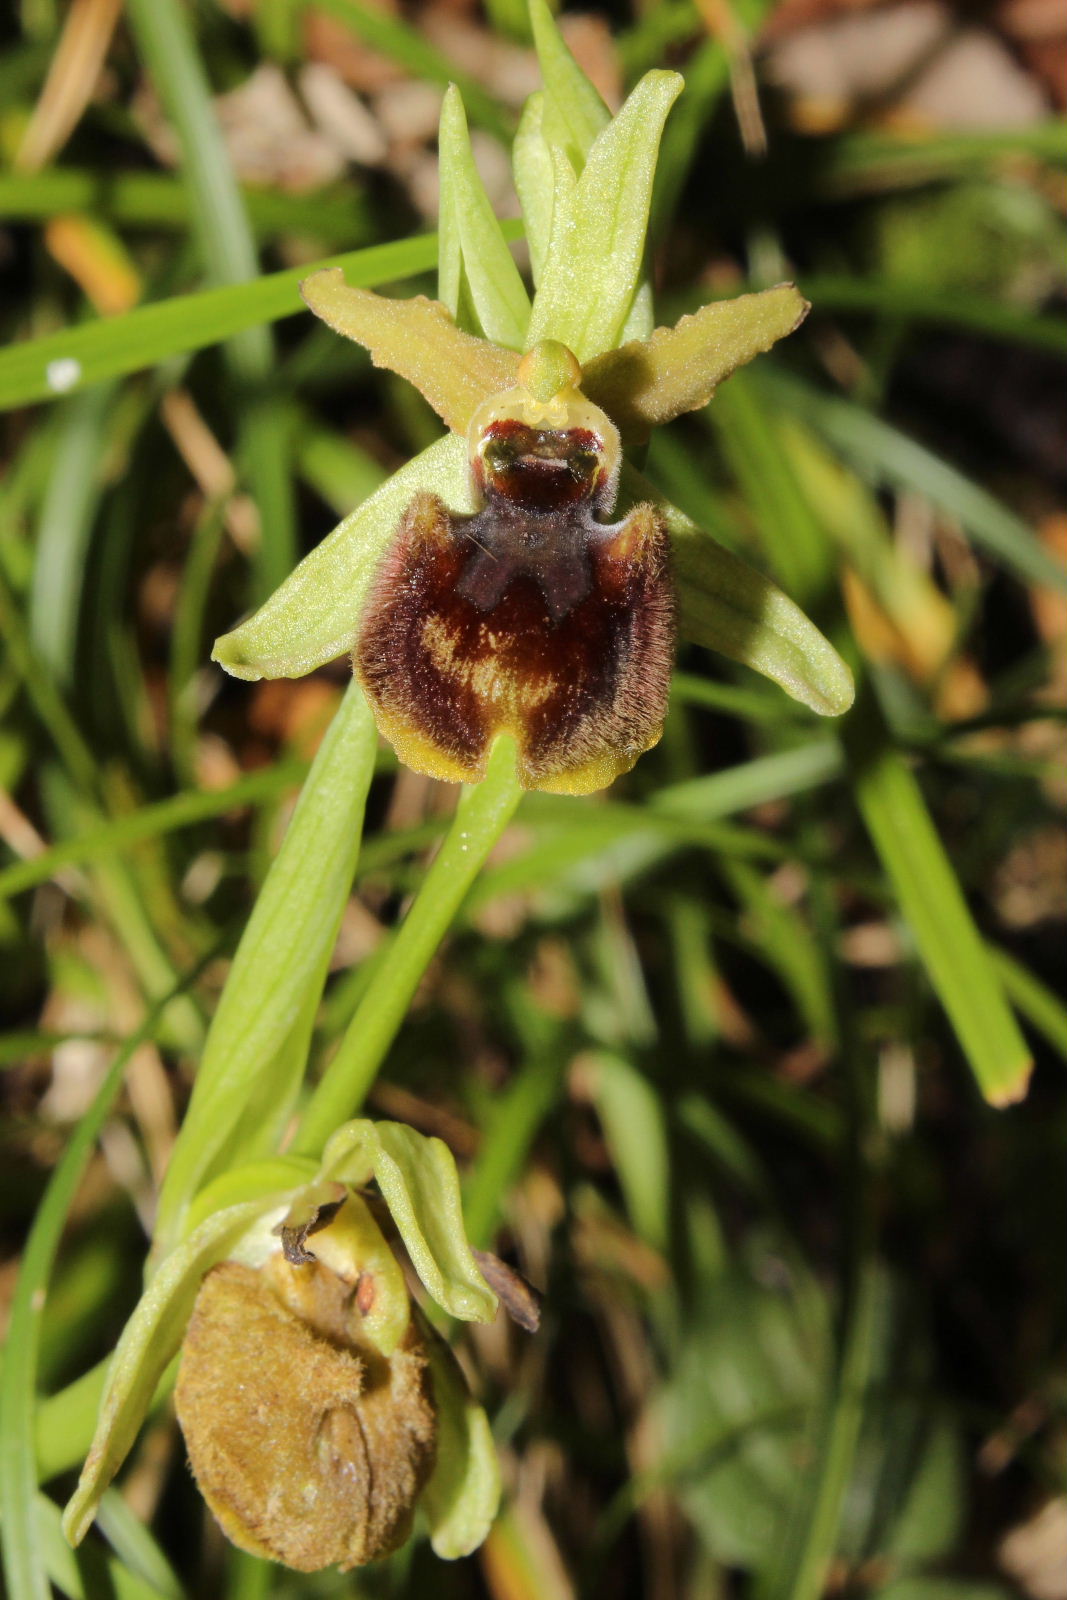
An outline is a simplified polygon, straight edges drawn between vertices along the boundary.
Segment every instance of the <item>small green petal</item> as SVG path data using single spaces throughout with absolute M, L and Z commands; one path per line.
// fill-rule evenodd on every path
M 514 178 L 523 216 L 534 284 L 540 283 L 550 240 L 554 189 L 554 167 L 552 153 L 543 131 L 545 97 L 542 91 L 529 96 L 524 108 L 513 144 L 512 159 Z
M 528 345 L 550 337 L 570 347 L 583 365 L 595 355 L 614 346 L 630 310 L 641 275 L 646 227 L 659 142 L 665 119 L 684 82 L 679 73 L 651 71 L 636 86 L 620 112 L 597 136 L 571 197 L 562 196 L 558 168 L 550 247 L 527 332 Z
M 357 1119 L 342 1126 L 329 1141 L 323 1154 L 322 1175 L 357 1187 L 374 1175 L 415 1269 L 430 1295 L 451 1315 L 469 1321 L 493 1321 L 498 1301 L 485 1282 L 466 1239 L 457 1170 L 451 1153 L 441 1140 L 424 1136 L 401 1124 Z
M 793 284 L 784 284 L 768 290 L 708 304 L 671 328 L 658 328 L 648 340 L 626 344 L 592 359 L 584 368 L 583 390 L 612 417 L 626 441 L 645 439 L 652 428 L 705 404 L 728 375 L 792 332 L 802 323 L 810 307 Z
M 575 173 L 580 173 L 597 136 L 610 120 L 610 112 L 599 93 L 579 66 L 566 44 L 545 0 L 530 0 L 530 16 L 535 46 L 544 84 L 544 135 L 548 142 L 563 147 Z
M 226 671 L 242 679 L 298 677 L 351 650 L 371 583 L 383 552 L 394 534 L 401 515 L 419 488 L 437 493 L 451 510 L 474 511 L 465 438 L 451 432 L 410 461 L 355 510 L 305 558 L 259 610 L 237 628 L 217 640 L 212 656 Z
M 771 679 L 794 698 L 824 717 L 840 715 L 852 705 L 855 692 L 851 672 L 836 650 L 793 601 L 762 574 L 721 547 L 660 494 L 635 469 L 624 467 L 622 483 L 628 500 L 652 500 L 664 514 L 671 537 L 681 636 L 736 660 Z
M 301 284 L 301 294 L 308 307 L 334 331 L 368 348 L 374 364 L 399 374 L 417 388 L 451 430 L 464 434 L 475 409 L 490 395 L 514 385 L 518 361 L 516 353 L 459 330 L 445 305 L 422 296 L 397 301 L 347 284 L 340 268 L 328 268 L 310 276 Z
M 63 1515 L 63 1530 L 71 1545 L 80 1543 L 92 1523 L 99 1501 L 133 1444 L 162 1375 L 179 1348 L 204 1274 L 217 1262 L 231 1256 L 257 1264 L 276 1243 L 269 1230 L 284 1212 L 290 1196 L 282 1193 L 234 1206 L 213 1215 L 165 1259 L 126 1325 L 111 1364 L 93 1442 L 76 1489 Z
M 434 1471 L 421 1496 L 420 1505 L 426 1518 L 432 1547 L 438 1556 L 447 1560 L 460 1559 L 478 1548 L 486 1537 L 498 1510 L 501 1484 L 497 1454 L 484 1410 L 473 1400 L 450 1349 L 437 1338 L 429 1335 L 426 1341 L 438 1418 L 437 1452 Z
M 441 279 L 442 297 L 453 313 L 457 312 L 461 290 L 460 277 L 466 281 L 475 314 L 486 337 L 503 346 L 523 351 L 530 312 L 530 300 L 475 165 L 461 96 L 454 85 L 447 90 L 442 106 L 439 136 L 441 229 L 444 237 Z M 459 262 L 456 258 L 456 239 L 459 245 Z

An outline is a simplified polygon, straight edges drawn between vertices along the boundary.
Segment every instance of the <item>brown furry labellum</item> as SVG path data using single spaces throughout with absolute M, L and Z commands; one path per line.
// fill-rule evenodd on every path
M 361 1565 L 399 1548 L 410 1532 L 415 1503 L 434 1466 L 437 1424 L 422 1335 L 414 1317 L 400 1346 L 387 1358 L 360 1336 L 361 1309 L 350 1285 L 316 1261 L 294 1267 L 279 1254 L 259 1270 L 231 1261 L 216 1267 L 204 1278 L 185 1340 L 176 1393 L 177 1410 L 197 1484 L 227 1536 L 242 1549 L 304 1571 Z
M 674 612 L 665 524 L 655 506 L 639 504 L 620 523 L 605 522 L 614 507 L 621 456 L 619 435 L 608 416 L 577 391 L 581 371 L 570 352 L 547 341 L 530 352 L 519 367 L 520 386 L 488 401 L 475 414 L 469 430 L 471 469 L 480 509 L 471 515 L 452 513 L 436 495 L 423 490 L 410 502 L 373 586 L 352 661 L 383 732 L 409 767 L 452 781 L 477 781 L 483 774 L 495 735 L 507 732 L 517 741 L 519 779 L 525 787 L 579 795 L 605 787 L 660 739 L 666 708 L 674 641 Z

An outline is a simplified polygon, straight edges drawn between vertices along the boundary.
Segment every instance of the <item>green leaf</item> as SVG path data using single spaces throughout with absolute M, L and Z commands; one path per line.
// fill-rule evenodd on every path
M 562 147 L 576 175 L 580 174 L 596 138 L 611 119 L 609 110 L 599 93 L 579 66 L 565 42 L 545 0 L 529 0 L 530 20 L 544 86 L 543 134 L 548 143 Z
M 467 1555 L 482 1545 L 497 1512 L 501 1487 L 497 1454 L 484 1410 L 472 1398 L 450 1349 L 427 1329 L 426 1347 L 434 1389 L 438 1423 L 437 1448 L 434 1470 L 420 1497 L 420 1507 L 425 1516 L 434 1553 L 450 1561 Z
M 1025 1096 L 1032 1064 L 1029 1052 L 1003 994 L 996 972 L 971 916 L 960 885 L 936 831 L 914 774 L 892 747 L 877 704 L 868 690 L 845 725 L 843 736 L 857 804 L 911 928 L 931 980 L 947 1012 L 985 1098 L 996 1107 L 1012 1104 Z
M 345 284 L 343 273 L 335 267 L 315 274 L 301 284 L 301 295 L 308 307 L 334 331 L 367 347 L 375 365 L 397 373 L 415 386 L 453 432 L 465 434 L 474 411 L 487 397 L 516 385 L 519 360 L 515 353 L 459 330 L 445 305 L 422 296 L 401 300 L 385 297 Z
M 566 344 L 582 363 L 617 344 L 640 280 L 651 192 L 659 141 L 665 119 L 684 82 L 678 73 L 652 72 L 640 81 L 617 116 L 597 135 L 572 195 L 561 196 L 558 168 L 550 245 L 527 332 L 529 346 L 548 337 Z
M 291 1196 L 283 1193 L 244 1203 L 216 1213 L 164 1260 L 123 1331 L 110 1369 L 94 1441 L 74 1493 L 63 1515 L 63 1529 L 71 1544 L 79 1544 L 92 1523 L 99 1500 L 131 1448 L 163 1372 L 179 1348 L 204 1274 L 217 1262 L 238 1252 L 240 1260 L 260 1261 L 269 1247 L 276 1247 L 270 1230 L 284 1215 Z
M 649 339 L 625 344 L 596 357 L 584 369 L 582 390 L 611 416 L 626 441 L 645 439 L 652 428 L 707 403 L 717 388 L 730 374 L 792 332 L 802 323 L 810 307 L 793 284 L 784 284 L 762 292 L 708 304 L 673 327 L 656 329 Z
M 289 1112 L 303 1075 L 310 1033 L 358 856 L 365 799 L 373 769 L 377 741 L 373 721 L 357 685 L 351 685 L 319 749 L 283 841 L 243 935 L 209 1031 L 192 1096 L 162 1187 L 156 1234 L 157 1254 L 173 1245 L 184 1211 L 199 1187 L 229 1163 L 269 1152 Z
M 679 606 L 679 625 L 682 636 L 755 669 L 820 715 L 838 716 L 853 703 L 854 687 L 851 672 L 831 644 L 797 606 L 765 576 L 716 544 L 631 468 L 624 468 L 623 483 L 628 500 L 650 499 L 662 509 L 670 532 Z
M 212 656 L 230 674 L 251 681 L 266 677 L 299 677 L 351 650 L 377 566 L 415 492 L 424 488 L 437 494 L 452 511 L 474 511 L 466 441 L 451 432 L 408 462 L 323 540 L 252 617 L 216 641 Z
M 442 106 L 439 132 L 441 260 L 441 299 L 455 316 L 465 282 L 480 327 L 489 340 L 520 352 L 525 349 L 530 310 L 529 298 L 475 164 L 461 96 L 453 84 L 446 92 Z
M 452 1316 L 470 1321 L 491 1322 L 496 1315 L 497 1299 L 485 1282 L 466 1239 L 458 1175 L 452 1153 L 440 1139 L 425 1137 L 406 1125 L 357 1119 L 340 1127 L 324 1148 L 321 1176 L 357 1186 L 375 1177 L 415 1269 L 429 1294 Z

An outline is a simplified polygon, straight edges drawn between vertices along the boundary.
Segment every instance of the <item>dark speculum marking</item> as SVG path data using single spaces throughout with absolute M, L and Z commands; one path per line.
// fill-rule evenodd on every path
M 474 461 L 478 485 L 489 503 L 497 501 L 533 516 L 559 512 L 590 500 L 596 490 L 598 473 L 603 474 L 603 442 L 589 428 L 553 429 L 532 427 L 513 420 L 500 419 L 487 426 Z

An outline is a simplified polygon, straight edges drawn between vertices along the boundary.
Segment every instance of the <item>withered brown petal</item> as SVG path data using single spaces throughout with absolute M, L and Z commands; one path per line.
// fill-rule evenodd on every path
M 594 358 L 585 365 L 582 390 L 613 419 L 625 442 L 644 440 L 652 428 L 707 403 L 717 386 L 735 370 L 796 329 L 811 309 L 794 284 L 783 284 L 767 290 L 707 304 L 694 314 L 683 317 L 673 328 L 657 328 L 648 340 L 634 341 Z
M 346 284 L 341 268 L 327 268 L 308 277 L 300 286 L 302 298 L 311 310 L 336 332 L 367 347 L 375 364 L 401 375 L 419 390 L 452 431 L 464 433 L 476 408 L 489 396 L 516 385 L 520 355 L 459 330 L 443 303 L 420 296 L 400 301 Z
M 529 1333 L 537 1332 L 541 1318 L 541 1295 L 525 1277 L 493 1253 L 474 1249 L 473 1254 L 486 1281 L 497 1295 L 511 1319 Z
M 261 1271 L 230 1261 L 205 1277 L 186 1337 L 176 1392 L 176 1406 L 197 1484 L 227 1536 L 243 1549 L 302 1571 L 362 1565 L 400 1546 L 410 1531 L 414 1505 L 435 1461 L 436 1417 L 421 1335 L 413 1322 L 402 1347 L 388 1360 L 358 1343 L 359 1310 L 346 1286 L 318 1265 L 291 1267 L 280 1255 Z
M 382 730 L 407 766 L 452 781 L 478 781 L 495 735 L 509 732 L 518 744 L 520 782 L 526 787 L 579 795 L 605 787 L 660 739 L 666 708 L 674 640 L 674 608 L 664 522 L 652 505 L 637 506 L 616 530 L 576 520 L 563 526 L 557 553 L 573 538 L 570 561 L 551 553 L 552 566 L 539 574 L 527 564 L 524 522 L 516 515 L 509 548 L 479 549 L 479 519 L 453 516 L 436 496 L 424 492 L 413 497 L 373 586 L 352 660 Z M 471 561 L 483 569 L 486 556 L 509 563 L 507 581 L 460 592 Z M 562 594 L 563 580 L 580 571 L 582 581 Z

